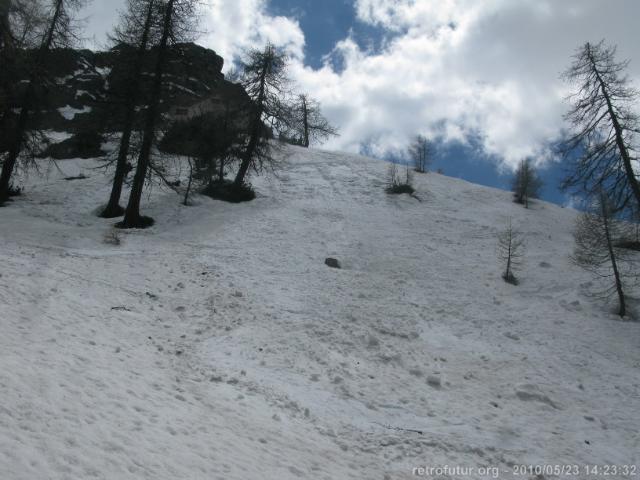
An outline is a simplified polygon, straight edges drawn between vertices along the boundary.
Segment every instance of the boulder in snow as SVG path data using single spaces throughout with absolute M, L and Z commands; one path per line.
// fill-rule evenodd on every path
M 330 268 L 334 268 L 341 269 L 341 267 L 340 263 L 337 259 L 329 257 L 325 259 L 325 265 L 329 266 Z

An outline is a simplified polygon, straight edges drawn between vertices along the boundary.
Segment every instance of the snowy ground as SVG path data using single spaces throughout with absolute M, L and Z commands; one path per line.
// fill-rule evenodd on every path
M 574 212 L 539 201 L 529 211 L 511 203 L 510 194 L 435 174 L 417 177 L 418 199 L 384 194 L 385 163 L 366 158 L 292 148 L 280 176 L 253 179 L 260 197 L 250 204 L 232 205 L 198 197 L 196 206 L 182 207 L 176 195 L 156 188 L 144 203 L 144 211 L 158 220 L 151 230 L 122 232 L 120 247 L 103 243 L 114 222 L 96 218 L 93 210 L 108 197 L 108 180 L 92 161 L 65 161 L 46 178 L 29 177 L 26 195 L 0 211 L 0 474 L 1 479 L 275 479 L 543 478 L 531 474 L 513 475 L 515 465 L 627 465 L 640 463 L 640 322 L 618 322 L 610 307 L 588 296 L 590 277 L 569 263 Z M 511 217 L 527 235 L 527 259 L 518 288 L 503 283 L 495 255 L 496 235 Z M 474 467 L 467 475 L 422 475 L 416 467 L 446 466 Z M 344 268 L 336 271 L 323 265 L 326 256 L 338 257 Z M 89 179 L 66 182 L 63 177 L 83 172 Z M 607 478 L 627 478 L 618 471 Z M 480 467 L 499 468 L 482 474 Z

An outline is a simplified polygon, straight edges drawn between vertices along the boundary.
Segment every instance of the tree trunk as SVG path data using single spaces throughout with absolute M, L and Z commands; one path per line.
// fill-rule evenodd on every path
M 143 60 L 146 52 L 153 15 L 154 1 L 150 0 L 148 5 L 143 32 L 140 45 L 137 53 L 133 76 L 131 78 L 131 85 L 127 92 L 125 119 L 121 138 L 113 183 L 109 201 L 101 215 L 104 218 L 112 218 L 121 216 L 125 211 L 119 204 L 124 181 L 127 174 L 127 160 L 129 152 L 131 136 L 135 117 L 135 109 L 138 96 L 140 92 L 140 82 Z
M 218 177 L 220 182 L 223 182 L 224 180 L 224 167 L 225 161 L 224 157 L 221 157 L 219 160 L 219 168 Z
M 612 244 L 609 225 L 608 213 L 606 209 L 606 204 L 604 203 L 604 199 L 601 199 L 601 212 L 607 246 L 614 274 L 616 290 L 619 300 L 619 316 L 623 318 L 626 314 L 626 304 L 621 281 L 620 274 L 618 268 L 614 249 Z
M 231 131 L 230 133 L 231 128 L 230 124 L 232 119 L 231 120 L 230 102 L 230 98 L 225 101 L 224 131 L 225 138 L 232 136 Z M 224 154 L 220 155 L 219 159 L 218 172 L 218 180 L 222 183 L 224 179 L 225 156 L 228 150 Z
M 30 100 L 32 96 L 26 93 L 19 116 L 12 133 L 14 137 L 7 155 L 2 165 L 2 170 L 0 174 L 0 205 L 6 202 L 11 195 L 11 186 L 10 181 L 23 144 L 26 128 L 29 118 L 29 114 Z M 30 83 L 27 88 L 27 92 L 34 91 Z
M 511 232 L 509 232 L 509 239 L 507 259 L 507 263 L 505 275 L 505 280 L 509 281 L 511 277 L 511 259 L 512 255 L 511 253 L 512 243 L 512 239 Z
M 52 44 L 54 35 L 61 13 L 64 0 L 57 0 L 53 16 L 46 34 L 36 56 L 35 63 L 31 72 L 28 85 L 24 96 L 22 102 L 20 113 L 13 132 L 12 131 L 13 139 L 8 154 L 3 163 L 0 175 L 0 206 L 9 199 L 10 193 L 10 181 L 23 145 L 29 119 L 29 111 L 32 106 L 34 94 L 36 89 L 35 85 L 38 78 L 38 69 L 41 68 L 45 56 Z
M 127 160 L 132 130 L 132 123 L 126 118 L 122 134 L 113 182 L 109 201 L 107 205 L 100 215 L 103 218 L 113 218 L 121 216 L 125 210 L 119 204 L 124 182 L 127 172 Z M 128 118 L 129 114 L 127 111 L 126 115 Z
M 303 147 L 308 148 L 310 144 L 309 137 L 309 133 L 308 112 L 308 108 L 306 98 L 302 97 L 303 117 L 303 122 L 304 132 Z
M 248 171 L 250 164 L 251 160 L 251 156 L 245 152 L 238 171 L 235 178 L 234 183 L 234 187 L 240 187 L 244 183 L 244 179 Z M 252 143 L 250 140 L 250 144 Z
M 153 143 L 158 110 L 162 89 L 162 78 L 175 0 L 169 0 L 164 17 L 162 35 L 158 50 L 151 98 L 147 113 L 142 143 L 127 207 L 123 221 L 119 224 L 119 228 L 142 228 L 152 225 L 153 219 L 145 218 L 140 215 L 140 204 L 150 159 L 151 150 Z
M 193 180 L 193 163 L 191 159 L 192 158 L 188 158 L 189 172 L 188 182 L 187 187 L 185 193 L 183 204 L 184 206 L 188 206 L 188 202 L 191 189 Z

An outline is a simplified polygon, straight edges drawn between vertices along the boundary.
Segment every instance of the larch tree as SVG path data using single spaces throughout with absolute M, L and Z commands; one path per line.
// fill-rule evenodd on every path
M 325 140 L 332 136 L 338 135 L 336 128 L 330 124 L 328 120 L 323 116 L 319 102 L 305 94 L 299 94 L 293 107 L 293 129 L 296 136 L 299 140 L 301 146 L 308 148 L 312 143 Z
M 259 169 L 274 162 L 273 150 L 270 141 L 272 130 L 282 128 L 291 117 L 291 110 L 285 100 L 288 92 L 289 80 L 287 76 L 287 56 L 268 43 L 262 51 L 256 49 L 249 51 L 242 65 L 241 83 L 252 101 L 248 117 L 247 139 L 241 153 L 240 164 L 232 187 L 238 192 L 246 187 L 245 180 L 250 168 Z
M 37 48 L 41 41 L 43 28 L 47 21 L 45 7 L 41 0 L 0 0 L 0 50 L 8 46 L 14 49 L 23 48 Z
M 587 43 L 580 47 L 574 56 L 573 63 L 564 74 L 564 79 L 574 87 L 574 93 L 568 97 L 571 107 L 565 117 L 571 128 L 571 134 L 563 143 L 561 150 L 566 160 L 570 161 L 570 172 L 561 185 L 566 189 L 573 189 L 595 198 L 603 188 L 615 210 L 640 207 L 640 187 L 635 170 L 637 166 L 637 135 L 640 130 L 640 124 L 634 109 L 638 100 L 638 92 L 632 87 L 629 79 L 625 74 L 629 62 L 615 60 L 616 48 L 601 42 L 597 44 Z
M 128 0 L 127 9 L 121 16 L 120 24 L 115 30 L 112 40 L 121 47 L 126 46 L 136 51 L 133 57 L 121 51 L 119 55 L 119 60 L 126 63 L 128 74 L 125 82 L 123 100 L 124 111 L 120 128 L 121 133 L 112 187 L 108 203 L 100 215 L 105 218 L 112 218 L 120 216 L 124 213 L 124 208 L 120 206 L 120 200 L 125 179 L 129 169 L 128 161 L 134 124 L 142 80 L 142 66 L 149 47 L 153 40 L 153 36 L 157 21 L 159 0 Z
M 597 199 L 588 211 L 581 213 L 576 222 L 574 232 L 575 248 L 572 257 L 573 262 L 577 265 L 610 283 L 601 293 L 605 296 L 617 295 L 618 301 L 618 315 L 623 318 L 627 312 L 624 288 L 625 279 L 629 280 L 635 276 L 632 255 L 628 250 L 618 247 L 618 240 L 629 235 L 632 225 L 616 219 L 615 207 L 608 197 L 605 191 L 601 190 Z
M 17 80 L 21 75 L 21 64 L 26 63 L 19 56 L 23 49 L 34 48 L 37 44 L 33 42 L 33 34 L 41 27 L 42 13 L 39 2 L 31 0 L 0 0 L 0 63 L 1 67 L 0 72 L 0 130 L 2 134 L 0 138 L 0 166 L 8 152 L 17 115 L 13 112 L 20 107 L 19 90 L 16 86 Z
M 0 0 L 0 64 L 2 68 L 0 72 L 0 128 L 4 132 L 8 132 L 10 127 L 9 122 L 12 115 L 12 106 L 14 94 L 13 86 L 16 76 L 15 63 L 16 39 L 11 26 L 10 16 L 13 8 L 12 0 Z M 0 139 L 0 162 L 7 149 L 6 140 L 3 133 L 3 138 Z
M 514 201 L 525 206 L 525 208 L 528 208 L 530 199 L 538 198 L 543 184 L 536 170 L 531 164 L 530 159 L 525 159 L 520 162 L 514 174 L 512 181 L 512 191 L 514 194 Z
M 413 139 L 408 150 L 409 157 L 413 163 L 415 171 L 422 173 L 426 173 L 432 161 L 433 153 L 433 147 L 427 138 L 422 135 L 416 135 Z
M 0 52 L 4 52 L 7 50 L 12 49 L 15 43 L 14 35 L 10 25 L 10 13 L 12 9 L 12 0 L 0 0 Z
M 498 242 L 497 251 L 498 257 L 502 264 L 504 269 L 502 277 L 506 282 L 515 285 L 519 283 L 514 272 L 523 264 L 524 251 L 525 247 L 523 234 L 513 226 L 510 218 L 508 224 L 504 231 L 498 233 Z
M 74 19 L 74 15 L 85 2 L 79 0 L 53 0 L 49 6 L 44 32 L 32 59 L 29 60 L 27 82 L 21 97 L 16 118 L 11 119 L 10 126 L 6 135 L 7 152 L 3 160 L 0 176 L 0 205 L 6 202 L 13 193 L 12 178 L 20 157 L 31 138 L 29 130 L 32 117 L 37 114 L 39 99 L 41 95 L 41 91 L 47 80 L 45 69 L 46 60 L 51 49 L 68 47 L 77 41 L 77 31 Z M 25 36 L 33 33 L 25 31 Z M 8 22 L 9 30 L 12 22 Z M 5 30 L 4 37 L 8 38 Z
M 153 219 L 140 214 L 141 199 L 151 162 L 151 155 L 156 136 L 162 92 L 162 80 L 166 65 L 169 47 L 172 42 L 176 42 L 188 35 L 192 29 L 198 3 L 198 0 L 165 0 L 159 5 L 161 14 L 160 38 L 156 48 L 155 64 L 148 106 L 145 115 L 139 154 L 129 197 L 123 220 L 117 224 L 117 228 L 143 228 L 153 225 Z

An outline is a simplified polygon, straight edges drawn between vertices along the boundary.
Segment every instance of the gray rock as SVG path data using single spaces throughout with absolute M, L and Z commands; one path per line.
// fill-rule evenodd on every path
M 440 376 L 430 375 L 427 378 L 427 384 L 432 387 L 435 388 L 441 388 L 442 382 Z
M 341 267 L 340 263 L 337 259 L 329 257 L 325 259 L 325 265 L 329 266 L 331 268 L 341 269 Z

